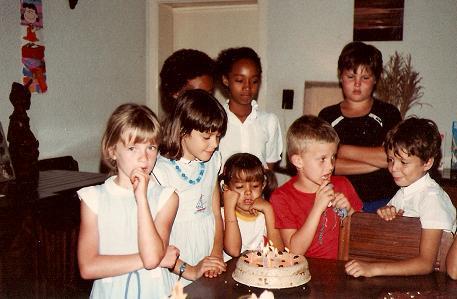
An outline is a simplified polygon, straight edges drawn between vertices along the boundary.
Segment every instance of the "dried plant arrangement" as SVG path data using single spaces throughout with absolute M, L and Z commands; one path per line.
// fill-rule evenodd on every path
M 388 62 L 385 66 L 379 82 L 377 84 L 375 96 L 379 99 L 394 105 L 398 108 L 403 118 L 405 117 L 407 112 L 412 106 L 417 105 L 421 106 L 424 104 L 418 101 L 423 95 L 422 91 L 423 87 L 420 83 L 422 79 L 418 72 L 414 70 L 411 61 L 411 56 L 409 54 L 405 57 L 397 52 L 391 56 Z

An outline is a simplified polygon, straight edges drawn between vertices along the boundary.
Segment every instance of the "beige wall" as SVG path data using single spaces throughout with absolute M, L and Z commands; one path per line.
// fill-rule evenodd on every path
M 184 48 L 198 49 L 206 53 L 215 60 L 221 50 L 232 47 L 248 46 L 259 52 L 259 26 L 257 5 L 253 4 L 238 5 L 208 6 L 204 7 L 198 6 L 190 6 L 177 8 L 173 9 L 173 51 Z M 216 89 L 215 96 L 222 102 L 226 101 L 220 89 Z M 263 88 L 260 96 L 264 95 Z M 158 45 L 162 49 L 162 42 Z
M 173 22 L 174 26 L 174 50 L 185 48 L 192 48 L 205 50 L 208 55 L 215 58 L 221 50 L 230 47 L 248 46 L 257 49 L 258 45 L 258 24 L 257 5 L 234 5 L 232 6 L 206 7 L 187 7 L 175 9 Z
M 33 131 L 40 142 L 40 158 L 64 155 L 72 155 L 79 161 L 81 170 L 94 171 L 98 169 L 99 154 L 98 149 L 100 138 L 106 119 L 115 107 L 126 101 L 147 102 L 154 110 L 158 110 L 157 91 L 157 74 L 160 66 L 158 54 L 158 4 L 171 1 L 146 0 L 141 1 L 100 0 L 79 1 L 75 10 L 68 9 L 68 1 L 44 1 L 46 59 L 49 90 L 45 95 L 33 95 L 30 114 Z M 264 78 L 262 90 L 267 96 L 261 99 L 267 110 L 276 112 L 281 119 L 284 131 L 301 113 L 304 85 L 305 80 L 336 81 L 336 62 L 341 48 L 352 39 L 353 0 L 258 0 L 259 41 L 264 70 Z M 396 50 L 400 52 L 411 53 L 413 64 L 423 77 L 424 93 L 423 101 L 431 105 L 414 108 L 412 113 L 435 120 L 449 141 L 451 121 L 457 119 L 457 106 L 455 98 L 455 85 L 457 81 L 457 38 L 457 2 L 453 0 L 430 1 L 426 0 L 405 0 L 404 41 L 372 43 L 383 51 L 385 59 Z M 21 80 L 20 47 L 21 28 L 19 24 L 17 1 L 3 1 L 0 13 L 0 52 L 2 71 L 0 76 L 0 121 L 6 129 L 13 108 L 8 100 L 11 82 Z M 295 90 L 294 110 L 280 110 L 282 90 L 286 88 Z M 445 142 L 445 163 L 449 163 L 450 142 Z
M 302 103 L 305 80 L 335 81 L 338 56 L 343 46 L 352 40 L 353 8 L 353 1 L 315 0 L 286 0 L 284 1 L 268 1 L 268 11 L 267 15 L 268 27 L 266 51 L 269 64 L 267 95 L 269 101 L 268 108 L 272 111 L 279 111 L 285 128 L 303 112 Z M 435 120 L 441 131 L 447 135 L 444 148 L 445 160 L 445 167 L 449 167 L 450 159 L 450 134 L 452 121 L 457 119 L 457 104 L 455 88 L 457 81 L 457 1 L 453 0 L 432 1 L 424 0 L 405 0 L 403 41 L 391 42 L 376 42 L 370 43 L 381 49 L 385 62 L 395 51 L 411 54 L 413 67 L 423 76 L 424 95 L 422 101 L 431 105 L 414 108 L 410 113 Z M 294 110 L 280 110 L 282 89 L 289 88 L 295 90 Z
M 28 114 L 31 119 L 32 130 L 40 143 L 40 158 L 67 155 L 72 155 L 79 163 L 81 170 L 98 171 L 100 138 L 109 114 L 121 103 L 129 101 L 145 103 L 146 92 L 145 39 L 146 33 L 145 18 L 145 1 L 99 0 L 80 1 L 74 10 L 69 9 L 68 1 L 43 1 L 44 25 L 42 32 L 45 48 L 45 58 L 47 70 L 47 83 L 49 88 L 47 94 L 32 94 L 32 104 Z M 0 55 L 1 59 L 0 88 L 0 120 L 6 132 L 12 108 L 8 98 L 12 82 L 21 80 L 21 31 L 18 1 L 2 1 L 0 12 Z

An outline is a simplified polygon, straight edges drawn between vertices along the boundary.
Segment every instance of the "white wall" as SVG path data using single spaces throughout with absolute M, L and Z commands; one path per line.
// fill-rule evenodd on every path
M 268 3 L 267 16 L 268 26 L 266 50 L 269 67 L 266 76 L 268 76 L 267 94 L 268 102 L 267 109 L 281 114 L 284 128 L 288 127 L 292 121 L 301 115 L 303 110 L 302 100 L 305 80 L 315 80 L 336 81 L 337 60 L 342 47 L 352 40 L 353 10 L 353 1 L 319 0 L 284 0 L 280 1 L 264 0 Z M 435 120 L 441 131 L 447 134 L 444 147 L 445 167 L 449 167 L 450 159 L 450 134 L 452 121 L 457 119 L 457 105 L 455 87 L 457 80 L 457 1 L 453 0 L 432 1 L 424 0 L 405 0 L 403 41 L 395 42 L 368 42 L 381 49 L 385 62 L 395 51 L 411 54 L 413 67 L 423 76 L 424 95 L 421 101 L 432 106 L 415 107 L 410 113 Z M 294 110 L 281 110 L 282 89 L 295 89 Z
M 201 6 L 191 6 L 176 8 L 173 9 L 173 51 L 170 51 L 167 56 L 172 54 L 172 52 L 183 48 L 189 48 L 201 50 L 214 59 L 217 59 L 218 54 L 226 48 L 243 46 L 250 47 L 259 52 L 259 45 L 258 41 L 259 33 L 259 26 L 257 8 L 257 4 L 247 4 L 239 5 Z M 214 94 L 222 103 L 226 102 L 222 90 L 216 89 Z M 264 94 L 264 90 L 262 89 L 258 99 L 263 98 Z M 162 48 L 162 44 L 158 45 Z
M 100 157 L 99 152 L 100 139 L 108 116 L 119 104 L 129 101 L 146 103 L 146 91 L 145 39 L 146 35 L 145 18 L 145 1 L 102 0 L 86 0 L 79 2 L 74 10 L 70 10 L 68 1 L 43 1 L 44 27 L 40 33 L 44 38 L 48 91 L 43 94 L 33 94 L 31 108 L 28 112 L 31 122 L 31 128 L 40 143 L 40 159 L 54 156 L 71 155 L 79 162 L 82 171 L 98 171 Z M 1 61 L 0 88 L 0 119 L 6 135 L 10 115 L 13 109 L 8 98 L 13 80 L 21 83 L 21 46 L 22 26 L 20 26 L 19 1 L 3 1 L 0 13 L 0 52 Z
M 258 26 L 257 5 L 253 4 L 247 5 L 240 5 L 200 7 L 201 6 L 176 8 L 175 7 L 173 19 L 174 26 L 173 43 L 174 50 L 185 48 L 189 48 L 200 49 L 204 51 L 211 57 L 216 58 L 220 51 L 226 48 L 233 47 L 248 46 L 257 49 L 258 45 Z
M 342 47 L 352 40 L 354 0 L 334 0 L 258 0 L 259 20 L 259 40 L 264 71 L 262 89 L 267 99 L 262 98 L 259 104 L 265 109 L 277 113 L 282 121 L 284 131 L 303 111 L 304 80 L 336 81 L 337 60 Z M 396 51 L 405 54 L 411 54 L 413 67 L 423 76 L 424 95 L 421 101 L 430 105 L 414 108 L 408 113 L 432 119 L 437 122 L 441 132 L 446 135 L 443 146 L 444 158 L 444 167 L 449 167 L 450 159 L 450 137 L 452 120 L 457 120 L 457 104 L 455 100 L 454 86 L 457 82 L 457 38 L 457 1 L 453 0 L 430 1 L 426 0 L 405 0 L 403 41 L 389 42 L 368 42 L 381 49 L 385 62 Z M 281 110 L 282 89 L 293 89 L 295 93 L 294 110 Z M 197 2 L 191 0 L 150 0 L 150 3 L 182 3 Z
M 49 91 L 44 95 L 32 95 L 32 105 L 29 114 L 33 131 L 40 142 L 40 158 L 71 154 L 79 161 L 81 170 L 92 171 L 98 170 L 100 138 L 107 118 L 114 108 L 125 101 L 147 102 L 155 111 L 159 107 L 156 95 L 159 66 L 157 52 L 158 20 L 158 3 L 171 1 L 149 0 L 139 1 L 105 0 L 85 0 L 78 3 L 75 10 L 70 9 L 67 1 L 44 1 L 44 35 Z M 265 44 L 263 53 L 264 79 L 262 88 L 266 90 L 266 109 L 277 112 L 283 122 L 284 130 L 301 114 L 304 84 L 304 80 L 336 80 L 336 63 L 341 48 L 352 39 L 353 0 L 259 0 L 259 18 L 261 22 L 260 43 Z M 453 0 L 430 1 L 426 0 L 405 0 L 404 40 L 399 42 L 373 42 L 383 52 L 385 60 L 395 51 L 411 53 L 413 65 L 423 76 L 424 94 L 423 101 L 432 105 L 414 109 L 412 113 L 435 120 L 449 140 L 451 121 L 457 119 L 457 107 L 454 87 L 457 81 L 457 2 Z M 17 1 L 3 1 L 0 13 L 0 55 L 1 59 L 0 88 L 0 121 L 6 131 L 12 109 L 8 98 L 12 81 L 21 81 L 20 45 L 21 29 Z M 282 90 L 286 88 L 295 90 L 294 110 L 280 111 Z M 446 142 L 445 158 L 449 161 L 450 142 Z

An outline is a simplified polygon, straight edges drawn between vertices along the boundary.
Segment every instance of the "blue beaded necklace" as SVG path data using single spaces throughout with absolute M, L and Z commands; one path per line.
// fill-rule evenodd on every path
M 185 174 L 181 168 L 176 162 L 175 160 L 171 160 L 171 164 L 172 164 L 179 175 L 182 179 L 192 185 L 196 184 L 200 182 L 204 174 L 205 170 L 205 166 L 204 162 L 199 162 L 200 169 L 198 175 L 195 179 L 191 179 Z

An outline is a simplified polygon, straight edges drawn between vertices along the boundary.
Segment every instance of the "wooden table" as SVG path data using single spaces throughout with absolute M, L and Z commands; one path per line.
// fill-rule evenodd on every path
M 0 184 L 0 216 L 0 298 L 87 298 L 91 285 L 91 281 L 84 281 L 80 278 L 76 255 L 80 216 L 79 209 L 80 202 L 76 195 L 76 191 L 83 187 L 102 183 L 106 179 L 106 174 L 59 170 L 42 171 L 37 182 L 9 182 Z
M 316 259 L 308 259 L 312 280 L 303 286 L 289 289 L 277 290 L 271 290 L 277 299 L 298 298 L 401 298 L 437 298 L 457 298 L 457 281 L 453 281 L 443 273 L 435 272 L 429 275 L 421 276 L 397 277 L 354 278 L 345 274 L 343 261 Z M 236 262 L 236 258 L 227 263 L 227 271 L 217 278 L 201 278 L 183 289 L 189 299 L 236 298 L 253 292 L 258 296 L 262 293 L 262 289 L 248 287 L 238 283 L 231 277 Z

